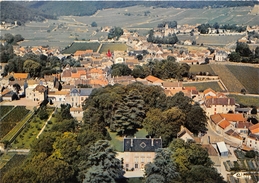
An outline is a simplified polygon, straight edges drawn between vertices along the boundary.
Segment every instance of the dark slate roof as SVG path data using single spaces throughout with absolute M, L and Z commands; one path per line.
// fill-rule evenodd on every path
M 235 105 L 235 99 L 233 98 L 210 98 L 205 101 L 205 105 L 208 107 L 211 107 L 211 105 Z
M 80 96 L 90 96 L 91 92 L 92 92 L 93 88 L 80 88 Z
M 162 148 L 162 139 L 160 138 L 128 138 L 124 138 L 124 152 L 155 152 L 156 149 L 161 148 Z

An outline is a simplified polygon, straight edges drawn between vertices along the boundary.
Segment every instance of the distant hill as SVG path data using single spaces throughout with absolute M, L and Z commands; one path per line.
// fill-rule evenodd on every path
M 18 24 L 23 24 L 28 21 L 41 21 L 45 20 L 45 18 L 51 19 L 55 18 L 54 16 L 45 14 L 43 13 L 39 13 L 35 10 L 25 7 L 17 3 L 12 2 L 8 1 L 2 1 L 0 2 L 1 12 L 0 21 L 3 22 L 12 23 L 17 20 Z
M 39 12 L 55 16 L 65 16 L 72 15 L 79 16 L 92 15 L 98 10 L 110 8 L 120 8 L 132 6 L 141 5 L 149 7 L 160 7 L 165 8 L 169 7 L 182 8 L 202 8 L 206 7 L 215 8 L 225 7 L 248 6 L 253 6 L 259 3 L 258 1 L 207 1 L 202 1 L 146 1 L 14 1 L 18 4 L 28 8 L 36 10 Z

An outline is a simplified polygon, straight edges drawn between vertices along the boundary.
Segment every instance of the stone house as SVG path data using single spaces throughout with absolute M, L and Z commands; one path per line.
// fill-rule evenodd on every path
M 129 171 L 133 171 L 133 173 L 137 174 L 137 172 L 140 173 L 140 177 L 143 177 L 144 173 L 144 168 L 147 163 L 152 162 L 155 157 L 155 151 L 160 148 L 162 148 L 162 139 L 160 138 L 124 138 L 123 141 L 123 151 L 122 153 L 118 153 L 118 157 L 117 158 L 123 159 L 123 167 L 126 171 L 125 177 L 127 177 L 127 172 Z

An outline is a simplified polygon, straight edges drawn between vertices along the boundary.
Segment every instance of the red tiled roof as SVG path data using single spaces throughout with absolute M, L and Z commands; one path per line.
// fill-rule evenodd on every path
M 222 129 L 224 129 L 230 125 L 230 122 L 226 120 L 224 120 L 220 122 L 219 125 Z
M 249 129 L 253 135 L 254 134 L 259 133 L 259 123 L 258 123 L 254 125 L 249 127 Z
M 154 76 L 150 75 L 146 77 L 145 79 L 148 81 L 153 83 L 154 82 L 158 82 L 162 83 L 164 81 Z

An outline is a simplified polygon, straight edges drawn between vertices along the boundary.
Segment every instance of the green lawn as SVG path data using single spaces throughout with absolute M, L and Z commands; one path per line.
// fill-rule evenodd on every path
M 215 74 L 210 65 L 191 65 L 190 72 L 194 74 L 196 74 L 200 72 L 207 72 L 211 74 L 211 75 L 215 75 Z
M 108 52 L 109 49 L 111 52 L 116 51 L 127 51 L 127 45 L 122 43 L 106 43 L 104 44 L 103 44 L 99 52 L 101 53 L 105 53 Z
M 214 91 L 221 92 L 223 91 L 217 81 L 212 81 L 210 82 L 191 83 L 183 83 L 183 86 L 188 87 L 186 86 L 190 87 L 193 86 L 194 88 L 195 86 L 198 91 L 203 91 L 209 88 L 213 89 Z
M 235 98 L 236 103 L 237 103 L 247 106 L 255 106 L 259 107 L 259 97 L 250 96 L 246 95 L 237 95 L 231 94 L 227 96 Z

